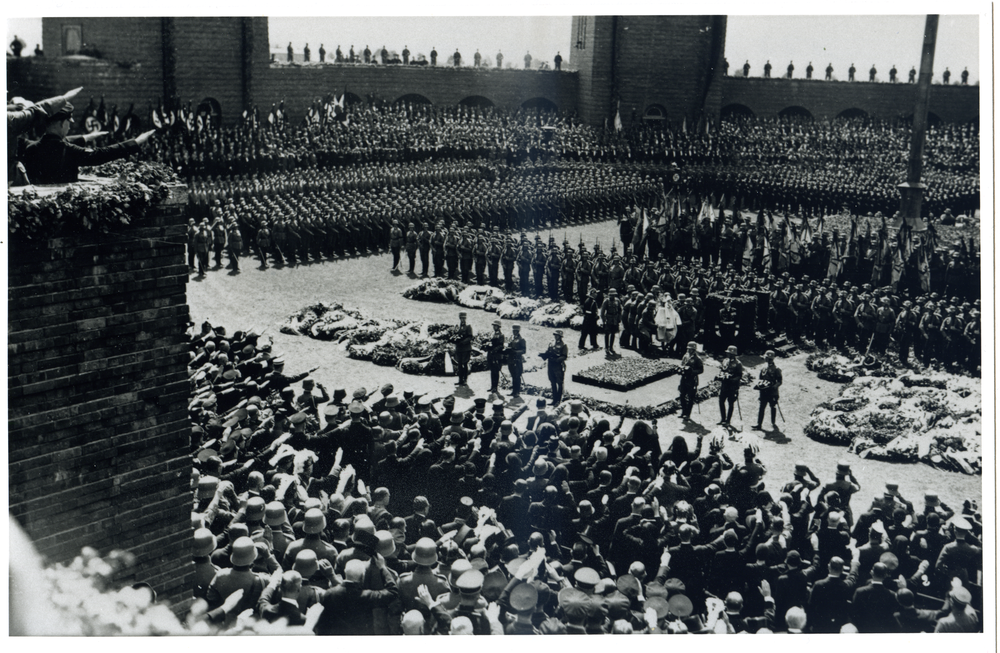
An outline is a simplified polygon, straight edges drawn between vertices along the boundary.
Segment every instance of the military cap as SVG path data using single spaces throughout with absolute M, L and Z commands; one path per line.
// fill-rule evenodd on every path
M 692 614 L 693 610 L 693 603 L 685 594 L 677 594 L 670 597 L 668 601 L 669 612 L 679 617 L 683 618 Z
M 194 534 L 194 540 L 193 555 L 196 557 L 205 557 L 210 555 L 216 549 L 217 543 L 217 539 L 210 529 L 206 528 L 198 528 Z
M 668 601 L 663 597 L 659 596 L 647 597 L 644 606 L 645 609 L 653 609 L 655 612 L 658 620 L 666 617 L 670 612 L 670 607 Z
M 455 584 L 460 593 L 465 594 L 476 594 L 480 592 L 484 583 L 484 575 L 480 571 L 471 568 L 471 563 L 469 563 L 470 569 L 461 574 L 458 578 Z
M 459 318 L 463 318 L 467 317 L 467 312 L 463 312 L 465 311 L 461 312 L 458 315 Z
M 769 360 L 773 360 L 775 358 L 776 354 L 773 350 L 767 350 L 764 355 L 765 359 Z
M 582 567 L 574 573 L 574 579 L 578 585 L 593 587 L 601 580 L 597 571 L 589 567 Z
M 493 326 L 498 327 L 502 326 L 502 324 L 501 320 L 497 319 L 492 322 L 492 324 Z
M 966 605 L 970 603 L 972 599 L 971 593 L 963 586 L 960 585 L 951 589 L 948 595 L 952 601 L 963 605 Z
M 522 583 L 514 587 L 510 594 L 509 599 L 510 604 L 513 609 L 518 612 L 524 612 L 535 609 L 538 599 L 538 591 L 531 583 Z
M 235 540 L 232 547 L 230 558 L 231 563 L 234 567 L 247 566 L 251 565 L 255 560 L 257 556 L 257 550 L 255 544 L 251 538 L 244 536 Z
M 562 330 L 555 330 L 553 335 L 556 337 L 560 338 L 564 337 L 562 336 L 564 335 Z
M 352 394 L 353 399 L 360 400 L 364 400 L 367 396 L 367 392 L 366 388 L 362 387 L 354 390 Z M 383 394 L 388 394 L 392 392 L 391 385 L 389 391 Z
M 456 412 L 451 415 L 451 424 L 455 425 L 459 425 L 463 423 L 464 419 L 464 413 Z
M 617 589 L 625 596 L 631 598 L 635 598 L 639 595 L 641 588 L 638 579 L 630 574 L 624 574 L 617 579 L 616 584 Z

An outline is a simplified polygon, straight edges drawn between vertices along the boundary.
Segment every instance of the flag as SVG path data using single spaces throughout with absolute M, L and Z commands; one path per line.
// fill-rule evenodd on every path
M 698 218 L 696 217 L 692 222 L 691 228 L 692 240 L 691 246 L 694 251 L 698 251 L 700 248 L 700 244 L 698 230 Z
M 792 253 L 793 245 L 795 248 L 795 257 L 798 258 L 797 244 L 795 241 L 791 226 L 790 220 L 786 217 L 784 222 L 785 228 L 779 251 L 778 270 L 786 270 L 791 262 L 793 251 Z
M 812 242 L 813 232 L 808 218 L 803 216 L 802 223 L 802 228 L 799 237 L 799 242 L 806 245 L 810 244 Z
M 752 264 L 753 256 L 753 240 L 749 230 L 746 235 L 743 252 L 743 266 L 749 269 Z
M 847 245 L 841 246 L 841 244 L 835 241 L 832 245 L 831 250 L 831 255 L 827 273 L 828 278 L 836 280 L 838 277 L 843 267 L 843 260 L 846 253 Z
M 817 227 L 814 233 L 822 238 L 825 227 L 824 221 L 824 217 L 820 215 L 818 222 Z
M 623 127 L 620 115 L 620 102 L 619 100 L 614 120 L 614 127 L 616 132 L 620 132 Z
M 918 271 L 921 290 L 925 292 L 930 291 L 930 262 L 927 250 L 926 248 L 921 248 L 918 254 Z
M 894 252 L 892 259 L 891 284 L 895 290 L 899 281 L 903 274 L 905 266 L 905 262 L 901 248 L 897 247 Z
M 763 269 L 765 273 L 770 272 L 772 267 L 772 252 L 770 247 L 768 234 L 763 234 L 762 237 L 763 242 L 762 245 L 762 255 Z
M 644 236 L 648 232 L 650 220 L 647 210 L 643 207 L 642 212 L 642 220 L 638 221 L 633 233 L 632 244 L 632 249 L 633 253 L 638 252 Z

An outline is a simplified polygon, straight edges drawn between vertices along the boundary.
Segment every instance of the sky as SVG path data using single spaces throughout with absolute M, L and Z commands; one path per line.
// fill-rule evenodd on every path
M 413 55 L 428 54 L 434 46 L 442 59 L 459 49 L 465 61 L 470 62 L 476 49 L 493 61 L 498 49 L 503 50 L 506 64 L 523 65 L 523 54 L 529 50 L 535 59 L 551 61 L 558 50 L 570 65 L 570 16 L 490 17 L 423 16 L 415 17 L 273 17 L 269 18 L 271 50 L 283 53 L 290 40 L 298 53 L 309 42 L 315 59 L 321 42 L 332 55 L 338 44 L 346 54 L 352 43 L 360 54 L 367 44 L 374 51 L 384 45 L 390 50 L 401 51 L 406 44 Z M 765 61 L 771 60 L 774 75 L 782 74 L 790 60 L 795 62 L 797 76 L 804 76 L 806 66 L 811 60 L 819 73 L 832 61 L 836 77 L 844 76 L 852 61 L 865 77 L 873 62 L 884 79 L 894 64 L 903 76 L 912 65 L 918 67 L 925 19 L 923 15 L 763 16 L 742 16 L 729 13 L 726 50 L 732 73 L 749 58 L 752 76 L 762 74 Z M 979 80 L 979 18 L 974 15 L 941 15 L 934 67 L 936 81 L 947 66 L 955 79 L 966 65 L 970 72 L 970 84 Z M 15 34 L 27 42 L 29 52 L 41 39 L 41 20 L 37 18 L 7 18 L 7 44 Z

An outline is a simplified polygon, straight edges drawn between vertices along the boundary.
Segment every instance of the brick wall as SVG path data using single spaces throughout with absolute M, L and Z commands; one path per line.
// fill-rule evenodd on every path
M 529 99 L 544 98 L 552 102 L 562 111 L 576 108 L 577 74 L 573 72 L 498 70 L 463 68 L 396 66 L 333 66 L 296 67 L 276 66 L 267 68 L 259 78 L 255 77 L 255 95 L 259 108 L 266 113 L 272 103 L 283 99 L 292 119 L 297 120 L 303 116 L 312 100 L 327 93 L 343 93 L 345 89 L 363 99 L 370 94 L 390 102 L 408 94 L 419 94 L 437 105 L 454 105 L 471 96 L 486 97 L 497 107 L 516 108 Z
M 858 108 L 875 117 L 889 119 L 913 114 L 917 84 L 850 82 L 799 79 L 726 77 L 722 83 L 722 107 L 735 104 L 746 106 L 759 116 L 773 117 L 786 108 L 794 106 L 805 107 L 816 119 L 832 119 L 845 110 Z M 929 110 L 946 122 L 965 122 L 979 117 L 979 86 L 952 85 L 935 85 L 931 87 Z
M 105 553 L 116 547 L 136 554 L 138 567 L 126 580 L 150 582 L 159 595 L 181 608 L 189 601 L 193 567 L 190 562 L 190 425 L 188 417 L 186 266 L 184 213 L 186 190 L 179 186 L 162 206 L 120 234 L 73 236 L 33 244 L 11 243 L 8 282 L 8 399 L 9 509 L 46 558 L 58 562 L 71 560 L 86 545 Z

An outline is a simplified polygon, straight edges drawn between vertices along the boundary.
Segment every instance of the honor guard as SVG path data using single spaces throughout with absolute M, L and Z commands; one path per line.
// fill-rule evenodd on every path
M 457 337 L 455 344 L 455 359 L 458 377 L 457 385 L 462 386 L 467 386 L 469 371 L 469 363 L 471 358 L 473 335 L 472 327 L 466 323 L 467 316 L 467 312 L 460 312 L 459 315 L 460 322 Z
M 552 400 L 551 405 L 555 406 L 561 403 L 564 387 L 564 381 L 566 366 L 566 361 L 568 357 L 568 348 L 563 342 L 563 330 L 555 330 L 554 335 L 554 341 L 545 352 L 539 353 L 540 357 L 547 361 L 547 367 L 549 380 L 552 387 Z
M 612 289 L 608 293 L 607 299 L 604 301 L 600 310 L 600 316 L 604 326 L 604 330 L 605 342 L 604 346 L 606 355 L 610 356 L 615 355 L 614 346 L 616 336 L 618 332 L 622 315 L 622 306 L 617 295 L 617 291 Z M 599 289 L 595 288 L 595 294 L 599 293 Z
M 393 258 L 393 264 L 391 271 L 397 271 L 400 263 L 401 253 L 404 242 L 404 235 L 398 220 L 393 220 L 390 232 L 390 248 Z
M 408 259 L 409 266 L 408 273 L 414 276 L 415 272 L 416 254 L 418 246 L 418 234 L 415 228 L 415 224 L 411 222 L 408 225 L 408 229 L 406 236 L 405 248 Z
M 704 368 L 697 351 L 697 346 L 695 342 L 691 341 L 686 344 L 686 352 L 680 363 L 681 377 L 679 387 L 679 396 L 681 408 L 681 416 L 685 421 L 690 420 L 691 412 L 696 401 L 698 386 L 698 379 Z
M 720 388 L 719 402 L 720 414 L 720 425 L 730 425 L 734 407 L 738 400 L 739 389 L 743 374 L 743 367 L 737 356 L 737 348 L 733 345 L 729 345 L 726 351 L 727 356 L 723 361 L 719 372 Z
M 779 388 L 782 383 L 782 371 L 774 364 L 775 356 L 774 350 L 767 350 L 765 354 L 766 365 L 760 372 L 758 381 L 755 386 L 759 393 L 759 406 L 757 423 L 753 426 L 753 430 L 762 430 L 765 410 L 770 405 L 770 416 L 772 428 L 776 428 L 776 414 L 779 397 Z
M 426 279 L 429 275 L 429 263 L 432 235 L 428 229 L 426 223 L 423 223 L 420 231 L 418 235 L 418 246 L 421 263 L 421 277 Z
M 507 354 L 507 364 L 510 375 L 513 388 L 512 391 L 512 397 L 519 397 L 521 387 L 523 371 L 523 358 L 526 354 L 526 343 L 520 334 L 520 325 L 516 324 L 512 326 L 512 334 L 510 342 L 506 350 Z

